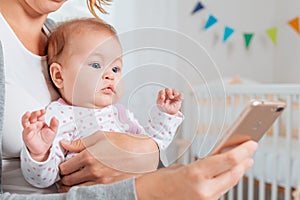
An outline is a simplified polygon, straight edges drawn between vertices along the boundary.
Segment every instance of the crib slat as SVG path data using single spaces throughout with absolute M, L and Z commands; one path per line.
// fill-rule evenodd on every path
M 271 196 L 271 200 L 277 200 L 278 187 L 277 186 L 277 169 L 278 171 L 277 160 L 278 139 L 279 131 L 279 124 L 278 120 L 276 120 L 273 127 L 274 129 L 272 137 L 272 143 L 273 141 L 272 148 L 272 153 L 273 151 L 272 158 L 272 164 L 273 168 L 272 175 L 273 173 L 272 179 Z M 277 94 L 274 98 L 275 101 L 278 101 L 278 97 Z
M 259 179 L 259 199 L 261 200 L 265 200 L 265 187 L 264 174 L 264 170 L 261 170 L 261 173 Z M 264 157 L 264 153 L 261 153 L 260 157 L 258 161 L 262 163 L 261 165 L 264 166 L 264 162 L 265 158 Z
M 230 190 L 229 189 L 228 196 L 228 200 L 233 200 L 234 198 L 234 188 Z
M 290 185 L 290 170 L 291 162 L 290 158 L 291 152 L 291 130 L 291 125 L 292 115 L 291 117 L 292 109 L 292 103 L 291 96 L 287 96 L 287 100 L 286 98 L 287 103 L 287 107 L 286 109 L 287 113 L 286 123 L 287 127 L 286 134 L 286 153 L 286 162 L 285 164 L 287 168 L 285 176 L 286 177 L 285 188 L 285 200 L 290 200 L 291 196 L 290 195 L 291 186 Z
M 253 169 L 251 169 L 253 168 L 249 169 L 248 182 L 248 200 L 253 200 L 254 198 L 254 194 L 253 196 L 254 192 L 254 184 L 253 171 L 252 173 Z
M 237 189 L 237 199 L 239 200 L 243 200 L 243 178 L 238 182 Z

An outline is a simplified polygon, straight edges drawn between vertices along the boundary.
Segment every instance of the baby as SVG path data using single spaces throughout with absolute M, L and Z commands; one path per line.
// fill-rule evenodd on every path
M 104 22 L 97 19 L 77 19 L 62 24 L 49 36 L 48 53 L 48 60 L 49 72 L 53 83 L 62 97 L 49 104 L 46 109 L 25 113 L 22 118 L 24 147 L 21 152 L 21 168 L 26 180 L 31 184 L 40 188 L 47 187 L 59 180 L 59 164 L 72 156 L 58 145 L 60 140 L 74 140 L 88 136 L 99 130 L 113 132 L 123 132 L 131 134 L 146 134 L 153 138 L 161 150 L 165 149 L 171 142 L 179 125 L 180 125 L 184 117 L 180 111 L 183 94 L 174 89 L 167 88 L 159 91 L 156 106 L 151 111 L 147 127 L 143 128 L 134 117 L 132 113 L 123 106 L 117 103 L 122 95 L 122 86 L 121 82 L 122 74 L 122 48 L 114 28 Z

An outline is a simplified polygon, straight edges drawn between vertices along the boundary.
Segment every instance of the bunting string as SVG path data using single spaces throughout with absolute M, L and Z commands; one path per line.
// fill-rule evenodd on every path
M 265 32 L 268 37 L 273 44 L 277 46 L 277 38 L 278 28 L 277 26 L 273 26 L 273 27 L 266 29 Z M 300 37 L 300 25 L 299 16 L 297 16 L 287 21 L 287 23 L 292 30 L 294 30 Z M 229 39 L 235 33 L 235 29 L 226 25 L 224 26 L 223 39 L 223 43 L 226 43 Z M 206 30 L 210 28 L 220 21 L 212 14 L 210 14 L 207 19 L 205 24 L 202 30 Z M 246 50 L 247 49 L 249 49 L 250 45 L 253 40 L 255 33 L 253 32 L 246 32 L 248 33 L 243 33 L 244 42 Z M 193 15 L 198 12 L 206 8 L 202 2 L 198 1 L 195 6 L 191 13 L 191 15 Z

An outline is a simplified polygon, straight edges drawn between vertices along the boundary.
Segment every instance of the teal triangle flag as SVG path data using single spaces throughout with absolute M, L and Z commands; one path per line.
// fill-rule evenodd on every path
M 216 23 L 218 20 L 212 15 L 210 15 L 205 25 L 204 29 L 206 30 Z
M 226 42 L 231 35 L 232 35 L 234 31 L 235 30 L 229 27 L 227 25 L 224 30 L 223 41 L 224 42 Z
M 245 43 L 246 48 L 248 49 L 250 45 L 250 43 L 254 35 L 253 33 L 244 33 L 244 37 Z
M 192 14 L 194 14 L 205 7 L 203 5 L 201 2 L 198 2 L 195 7 L 193 11 L 192 10 Z

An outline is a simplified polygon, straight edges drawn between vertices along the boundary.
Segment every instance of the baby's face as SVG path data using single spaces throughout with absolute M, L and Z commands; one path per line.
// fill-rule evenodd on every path
M 69 45 L 71 50 L 66 57 L 62 65 L 63 67 L 62 74 L 64 77 L 64 86 L 62 94 L 67 101 L 73 105 L 77 106 L 95 108 L 102 108 L 115 103 L 119 100 L 122 94 L 121 74 L 122 70 L 122 51 L 121 46 L 117 38 L 109 33 L 101 33 L 92 31 L 81 34 L 72 40 L 72 44 Z

